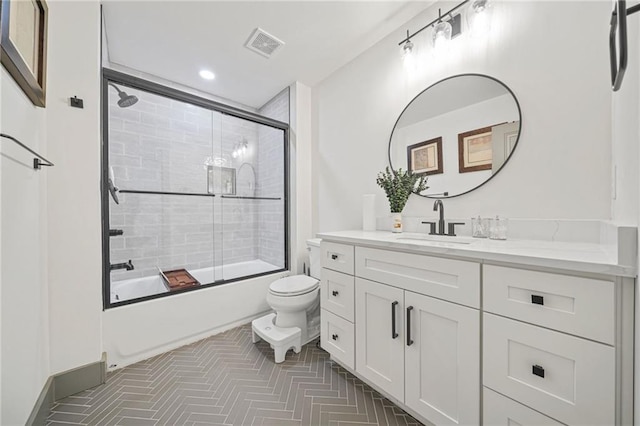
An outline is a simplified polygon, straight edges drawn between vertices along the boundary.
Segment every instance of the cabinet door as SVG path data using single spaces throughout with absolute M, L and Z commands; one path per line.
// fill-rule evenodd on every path
M 480 423 L 480 364 L 480 315 L 478 310 L 406 291 L 405 296 L 405 311 L 409 312 L 406 329 L 410 329 L 409 340 L 405 348 L 406 385 L 405 404 L 433 423 L 439 425 L 468 425 Z
M 403 290 L 390 286 L 356 278 L 356 372 L 401 402 L 404 398 L 404 320 Z M 395 321 L 395 331 L 392 325 Z

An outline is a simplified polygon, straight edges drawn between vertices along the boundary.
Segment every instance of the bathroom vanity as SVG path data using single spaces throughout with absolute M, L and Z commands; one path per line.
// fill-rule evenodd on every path
M 500 241 L 381 232 L 350 231 L 321 233 L 321 344 L 333 359 L 423 422 L 439 425 L 465 424 L 510 425 L 596 425 L 633 424 L 633 362 L 635 258 L 636 254 L 635 229 L 616 228 L 619 238 L 610 244 L 512 240 Z

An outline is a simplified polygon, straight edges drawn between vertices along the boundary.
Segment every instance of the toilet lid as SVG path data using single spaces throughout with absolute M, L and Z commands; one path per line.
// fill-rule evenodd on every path
M 319 283 L 317 279 L 304 275 L 296 275 L 293 276 L 282 278 L 275 281 L 269 287 L 271 293 L 279 295 L 294 296 L 304 294 L 316 289 L 318 287 Z

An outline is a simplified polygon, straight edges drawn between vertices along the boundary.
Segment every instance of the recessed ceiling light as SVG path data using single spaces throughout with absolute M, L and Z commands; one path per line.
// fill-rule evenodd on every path
M 212 72 L 208 70 L 201 70 L 199 73 L 200 77 L 206 80 L 212 80 L 215 78 L 215 74 Z

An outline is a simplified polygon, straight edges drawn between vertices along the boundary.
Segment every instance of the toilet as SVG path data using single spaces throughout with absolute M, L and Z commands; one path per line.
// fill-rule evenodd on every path
M 269 305 L 275 312 L 252 321 L 252 328 L 253 342 L 257 343 L 261 339 L 269 343 L 274 350 L 276 363 L 283 363 L 287 350 L 292 349 L 298 354 L 303 345 L 318 337 L 320 333 L 319 277 L 320 273 L 320 239 L 311 239 L 306 241 L 310 261 L 309 271 L 310 275 L 297 275 L 285 277 L 277 280 L 270 284 L 266 300 Z

